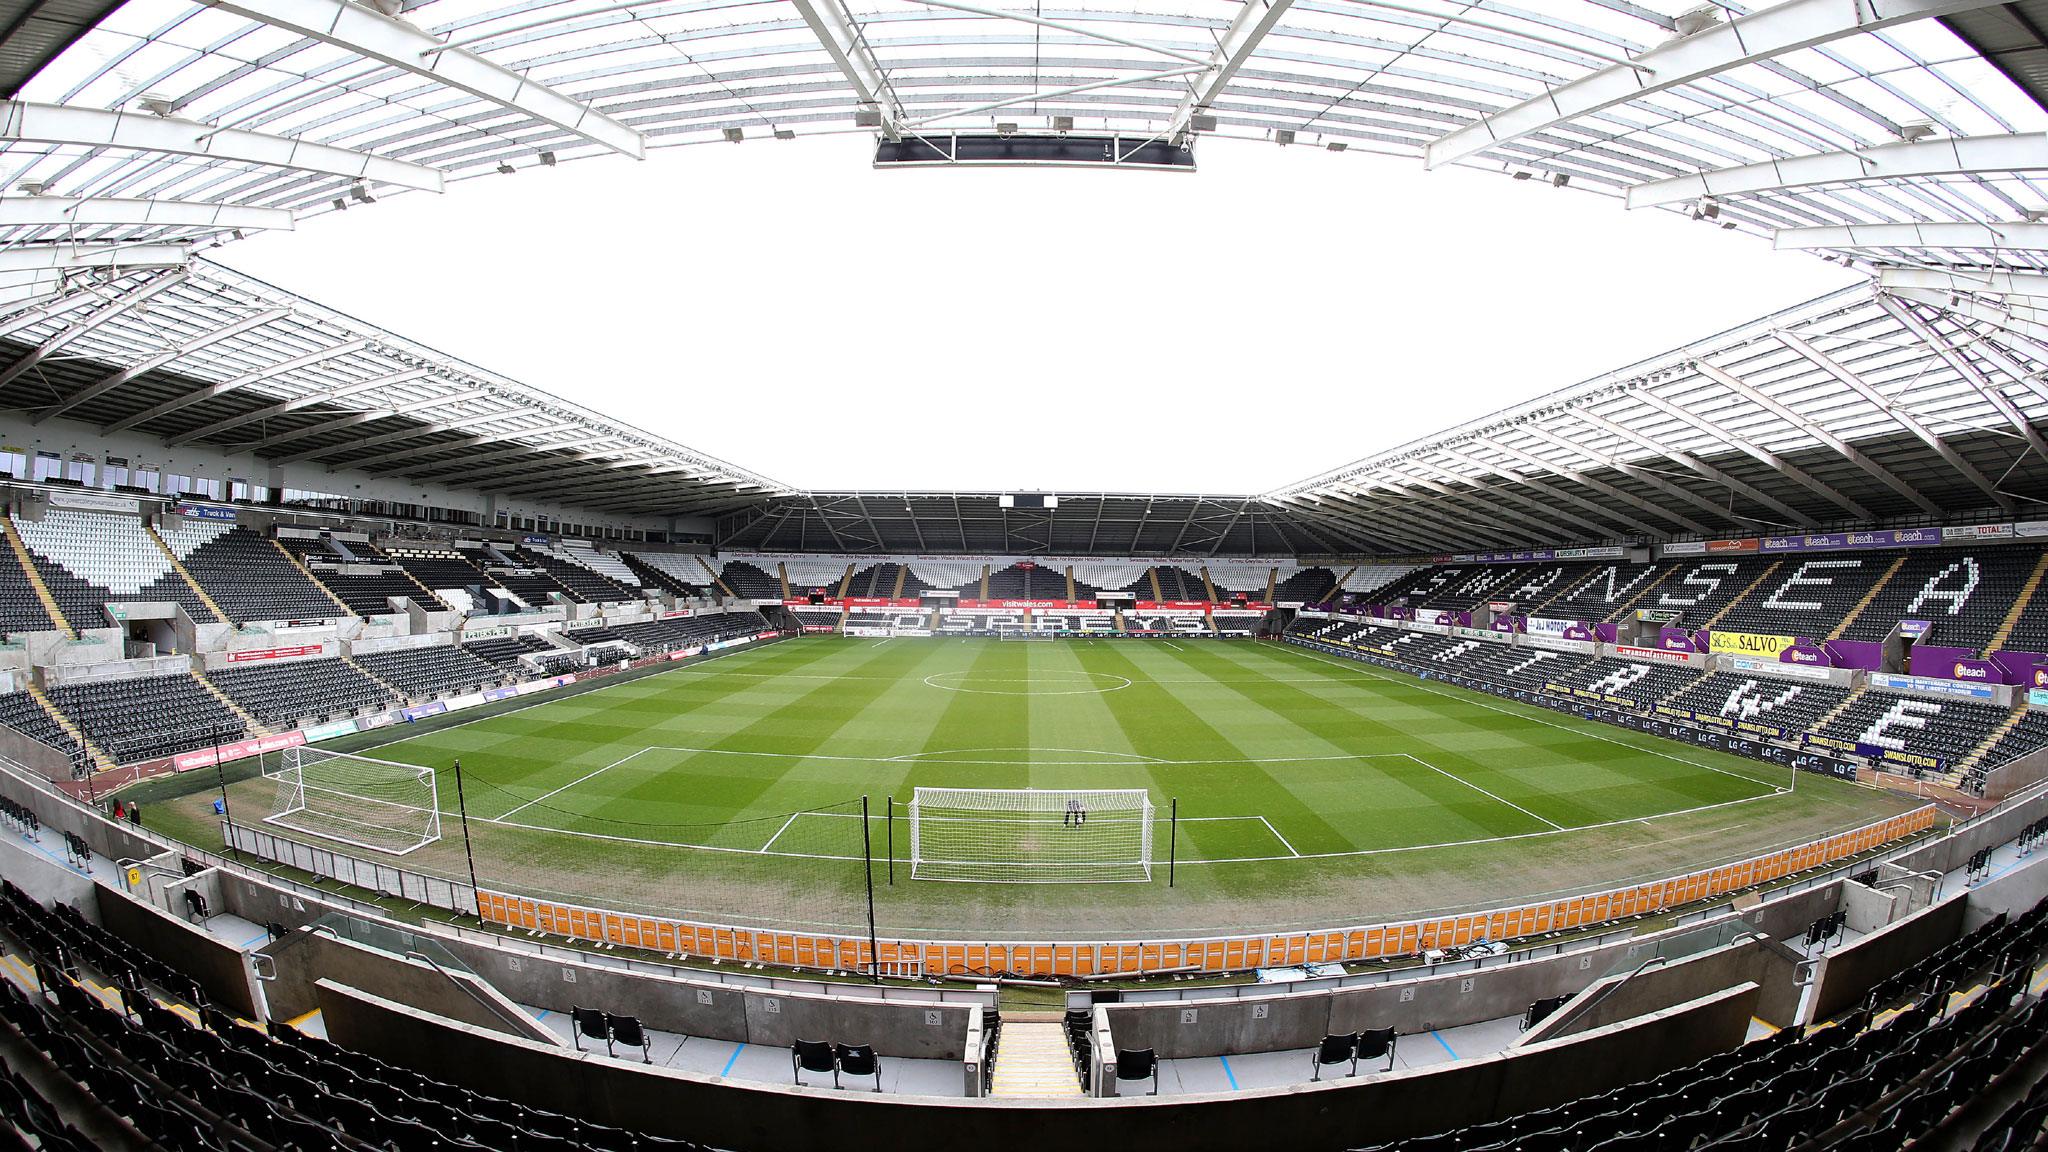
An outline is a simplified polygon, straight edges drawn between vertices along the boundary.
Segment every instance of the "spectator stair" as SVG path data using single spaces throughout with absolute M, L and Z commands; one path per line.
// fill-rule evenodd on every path
M 1623 602 L 1609 618 L 1613 620 L 1619 620 L 1627 613 L 1632 610 L 1634 605 L 1664 584 L 1672 575 L 1681 569 L 1684 565 L 1674 563 L 1666 566 L 1664 571 L 1635 594 Z
M 1206 565 L 1202 565 L 1198 569 L 1205 593 L 1205 599 L 1212 604 L 1218 600 L 1215 589 Z
M 1967 778 L 1978 773 L 1978 769 L 1998 766 L 1983 764 L 1993 749 L 2027 718 L 2029 710 L 2022 698 L 2021 706 L 2013 710 L 2010 715 L 1990 732 L 1982 742 L 1956 765 L 1955 773 L 1958 778 Z
M 1716 623 L 1731 612 L 1777 573 L 1783 565 L 1783 559 L 1778 559 L 1769 565 L 1739 594 L 1733 597 L 1719 610 L 1700 626 L 1701 630 L 1711 631 Z
M 855 563 L 849 562 L 845 570 L 845 574 L 840 583 L 838 598 L 843 600 L 850 595 L 850 590 L 856 567 Z
M 86 736 L 82 728 L 60 709 L 31 678 L 24 681 L 24 689 L 43 711 L 85 751 L 96 771 L 117 768 L 117 762 Z
M 329 599 L 344 616 L 354 616 L 357 614 L 351 608 L 308 568 L 299 556 L 284 547 L 282 543 L 273 537 L 269 541 L 302 576 L 311 584 Z
M 725 584 L 716 571 L 712 569 L 708 563 L 702 556 L 695 557 L 699 564 L 704 570 L 711 584 L 724 592 L 727 597 L 736 600 L 742 599 L 729 587 Z
M 341 655 L 340 659 L 348 666 L 360 674 L 381 685 L 390 691 L 394 699 L 401 701 L 409 701 L 411 697 L 391 682 L 378 676 L 369 669 L 358 662 L 350 655 Z
M 191 589 L 214 616 L 216 622 L 230 623 L 229 617 L 190 573 L 179 558 L 153 526 L 145 524 L 143 530 L 150 540 L 160 549 L 171 568 Z
M 896 576 L 893 588 L 890 594 L 892 599 L 901 598 L 909 572 L 908 565 L 897 564 L 896 569 Z
M 780 587 L 781 598 L 786 602 L 792 598 L 789 578 L 787 572 L 787 564 L 778 561 L 776 572 Z
M 1996 651 L 2002 648 L 2032 605 L 2045 576 L 2048 576 L 2048 549 L 2044 549 L 2027 581 L 1992 640 L 1986 647 L 1987 652 Z
M 1358 571 L 1358 566 L 1355 565 L 1349 568 L 1345 569 L 1343 573 L 1323 596 L 1321 602 L 1327 602 L 1336 600 L 1339 594 L 1353 574 Z
M 66 638 L 74 640 L 78 638 L 76 629 L 63 615 L 21 539 L 8 518 L 0 516 L 0 532 L 4 532 L 9 545 L 41 605 L 57 629 L 65 634 Z
M 1877 598 L 1889 585 L 1892 580 L 1906 564 L 1908 557 L 1906 553 L 1901 552 L 1882 576 L 1876 581 L 1829 635 L 1830 640 L 1842 638 Z
M 994 1097 L 1057 1098 L 1079 1098 L 1082 1094 L 1073 1056 L 1062 1024 L 1055 1020 L 1037 1020 L 1013 1016 L 1003 1021 L 1002 1043 L 997 1053 L 990 1095 Z
M 1822 732 L 1843 715 L 1853 708 L 1867 692 L 1867 688 L 1858 688 L 1849 693 L 1842 701 L 1807 727 L 1806 731 L 1812 733 Z
M 272 733 L 272 729 L 261 723 L 251 714 L 198 672 L 197 668 L 192 668 L 187 670 L 192 679 L 240 720 L 252 734 L 267 735 Z

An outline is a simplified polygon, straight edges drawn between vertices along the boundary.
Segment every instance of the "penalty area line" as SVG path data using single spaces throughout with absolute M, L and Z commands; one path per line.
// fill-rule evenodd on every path
M 589 780 L 611 769 L 619 766 L 641 755 L 651 749 L 644 747 L 613 762 L 586 774 L 562 786 L 526 802 L 501 815 L 496 819 L 503 821 L 530 807 Z
M 798 812 L 791 814 L 788 818 L 758 851 L 759 854 L 767 854 L 775 842 L 802 813 Z
M 1554 829 L 1565 830 L 1564 826 L 1548 819 L 1487 789 L 1411 754 L 1402 754 L 1408 759 L 1448 778 L 1542 823 Z

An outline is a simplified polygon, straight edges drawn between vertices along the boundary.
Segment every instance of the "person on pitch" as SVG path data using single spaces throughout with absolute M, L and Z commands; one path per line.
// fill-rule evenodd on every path
M 1070 798 L 1066 803 L 1065 812 L 1063 816 L 1063 826 L 1070 826 L 1079 824 L 1079 802 L 1077 798 Z

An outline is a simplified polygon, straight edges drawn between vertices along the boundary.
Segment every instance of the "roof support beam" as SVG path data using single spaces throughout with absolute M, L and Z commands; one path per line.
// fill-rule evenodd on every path
M 1884 268 L 1879 273 L 1880 289 L 1918 289 L 1942 292 L 2048 297 L 2048 275 L 1987 270 L 1962 272 L 1923 268 Z
M 1468 501 L 1479 502 L 1496 499 L 1515 506 L 1525 518 L 1552 530 L 1555 534 L 1553 542 L 1572 539 L 1580 533 L 1602 538 L 1614 534 L 1612 526 L 1586 518 L 1556 506 L 1556 502 L 1545 504 L 1528 498 L 1506 487 L 1495 487 L 1483 492 L 1469 491 L 1415 478 L 1404 478 L 1407 481 L 1421 484 L 1448 495 L 1463 495 Z M 1424 458 L 1418 458 L 1412 462 L 1464 485 L 1474 485 L 1474 479 Z M 1477 462 L 1453 454 L 1484 471 L 1492 471 Z
M 1347 502 L 1327 491 L 1280 496 L 1279 500 L 1320 522 L 1349 526 L 1353 530 L 1363 530 L 1379 540 L 1413 551 L 1430 551 L 1435 547 L 1428 537 L 1418 533 L 1418 526 L 1413 522 L 1399 523 L 1362 511 L 1352 502 Z
M 290 309 L 280 308 L 266 311 L 229 325 L 203 333 L 184 344 L 157 354 L 110 375 L 70 396 L 58 404 L 42 411 L 32 418 L 31 423 L 38 425 L 196 350 L 263 326 L 290 314 Z
M 433 478 L 445 473 L 455 473 L 454 478 L 467 485 L 488 481 L 502 475 L 516 476 L 545 461 L 526 460 L 515 467 L 508 468 L 500 466 L 478 470 L 478 466 L 493 461 L 531 457 L 547 457 L 558 450 L 572 448 L 609 438 L 607 433 L 588 433 L 546 445 L 519 444 L 487 452 L 466 453 L 453 460 L 440 460 L 397 470 L 408 478 L 417 479 Z M 577 460 L 603 458 L 616 453 L 581 452 L 574 455 Z
M 335 402 L 357 393 L 398 384 L 429 375 L 430 369 L 415 368 L 401 372 L 347 385 L 322 393 L 295 398 L 257 410 L 217 421 L 164 441 L 167 447 L 177 447 L 246 425 L 315 405 Z
M 536 428 L 522 428 L 502 436 L 467 436 L 459 441 L 417 445 L 346 462 L 334 467 L 364 470 L 425 455 L 462 449 L 471 445 L 505 444 L 510 436 L 541 435 L 585 426 L 577 422 L 558 422 Z M 522 413 L 515 411 L 498 411 L 449 421 L 435 421 L 432 426 L 398 431 L 304 453 L 309 457 L 341 454 L 362 448 L 438 434 L 493 421 L 516 420 Z
M 1844 494 L 1773 452 L 1717 426 L 1685 409 L 1646 390 L 1640 389 L 1629 392 L 1630 396 L 1721 441 L 1766 465 L 1781 475 L 1810 490 L 1842 508 L 1856 518 L 1867 521 L 1875 518 L 1870 511 Z
M 124 431 L 225 393 L 362 349 L 373 341 L 364 337 L 273 364 L 235 379 L 215 384 L 167 401 L 107 426 L 104 431 L 110 433 Z
M 1704 535 L 1711 534 L 1712 530 L 1703 524 L 1627 492 L 1580 470 L 1559 464 L 1490 437 L 1474 437 L 1474 443 L 1483 444 L 1532 466 L 1547 470 L 1561 477 L 1652 515 L 1661 517 L 1689 531 Z M 1654 535 L 1664 532 L 1652 526 L 1644 526 L 1638 529 Z M 1585 452 L 1575 446 L 1567 444 L 1568 448 Z
M 447 47 L 431 35 L 410 24 L 346 0 L 202 0 L 207 6 L 327 44 L 405 73 L 427 79 L 541 123 L 548 124 L 623 155 L 645 158 L 645 139 L 640 133 L 549 87 L 464 49 Z
M 1490 514 L 1482 501 L 1435 482 L 1414 478 L 1410 483 L 1436 494 L 1435 498 L 1422 496 L 1386 481 L 1378 484 L 1402 503 L 1376 505 L 1396 517 L 1412 514 L 1435 503 L 1450 504 L 1454 510 L 1453 521 L 1466 527 L 1481 526 L 1498 537 L 1535 544 L 1555 543 L 1523 525 L 1517 525 Z M 1356 483 L 1347 481 L 1329 488 L 1348 488 L 1369 499 L 1374 493 Z
M 274 463 L 281 464 L 293 463 L 406 440 L 410 440 L 493 420 L 509 419 L 516 414 L 499 411 L 451 421 L 418 424 L 356 440 L 308 449 L 292 455 L 278 458 Z M 402 410 L 395 409 L 342 418 L 314 428 L 283 434 L 256 446 L 260 449 L 276 442 L 299 438 L 324 430 L 335 430 L 360 423 L 423 412 L 486 394 L 485 390 L 473 389 L 409 406 Z
M 1571 81 L 1449 133 L 1429 145 L 1424 153 L 1426 168 L 1452 163 L 1507 142 L 1566 125 L 1579 118 L 1655 93 L 1702 80 L 1740 66 L 1768 60 L 1794 51 L 1907 22 L 1993 6 L 1999 0 L 1790 0 L 1784 3 L 1643 51 L 1631 65 L 1615 65 Z
M 1773 247 L 1779 250 L 1896 249 L 1901 248 L 2003 250 L 2028 252 L 2048 250 L 2048 223 L 2014 222 L 1979 223 L 1969 222 L 1908 223 L 1780 228 L 1773 233 Z
M 474 388 L 440 396 L 410 405 L 390 407 L 356 413 L 302 428 L 278 433 L 249 447 L 253 451 L 259 451 L 306 438 L 386 419 L 408 415 L 412 413 L 490 395 L 488 389 Z M 282 463 L 292 462 L 302 457 L 290 457 L 277 462 Z M 425 435 L 425 430 L 414 430 L 411 435 Z M 335 451 L 339 448 L 321 451 Z
M 444 175 L 437 168 L 284 137 L 146 114 L 0 100 L 0 140 L 173 154 L 247 163 L 425 191 L 442 192 Z
M 1901 301 L 1885 293 L 1879 293 L 1876 298 L 1880 306 L 1932 349 L 1981 395 L 1998 409 L 2043 460 L 2048 460 L 2048 444 L 1998 386 L 1948 339 Z M 2015 375 L 2024 375 L 2024 369 L 1986 344 L 1981 351 L 2003 370 Z
M 1437 450 L 1443 455 L 1483 472 L 1499 476 L 1514 484 L 1530 488 L 1555 501 L 1562 500 L 1577 506 L 1596 518 L 1621 525 L 1623 532 L 1631 532 L 1653 537 L 1668 535 L 1666 531 L 1545 481 L 1520 474 L 1502 466 L 1462 452 L 1441 447 Z M 1611 527 L 1598 529 L 1604 534 L 1622 534 Z M 1554 471 L 1548 464 L 1538 464 L 1547 471 Z M 1474 442 L 1495 446 L 1482 439 Z
M 1582 454 L 1602 465 L 1620 472 L 1666 495 L 1695 507 L 1724 521 L 1732 521 L 1736 517 L 1731 510 L 1707 498 L 1674 483 L 1652 470 L 1623 461 L 1618 458 L 1592 449 L 1585 444 L 1554 433 L 1534 423 L 1521 425 L 1522 430 L 1554 446 Z
M 2022 298 L 1999 302 L 1983 297 L 1921 289 L 1891 288 L 1883 291 L 1879 296 L 1892 296 L 1902 301 L 1918 304 L 1997 329 L 2001 338 L 2019 346 L 2035 359 L 2048 362 L 2048 307 L 2036 307 Z M 2030 376 L 2021 376 L 2020 381 L 2048 400 L 2048 388 Z
M 1207 110 L 1220 95 L 1266 36 L 1292 6 L 1293 0 L 1243 0 L 1240 10 L 1212 52 L 1203 75 L 1191 84 L 1163 135 L 1169 141 L 1179 139 L 1195 113 Z
M 840 0 L 791 0 L 794 6 L 835 65 L 853 88 L 862 106 L 877 112 L 881 118 L 881 130 L 891 140 L 900 139 L 906 114 L 860 30 Z
M 1347 495 L 1330 488 L 1316 493 L 1318 499 L 1338 506 L 1347 518 L 1364 524 L 1378 526 L 1382 535 L 1394 535 L 1385 525 L 1394 524 L 1410 525 L 1410 532 L 1426 546 L 1441 547 L 1437 541 L 1450 540 L 1476 544 L 1486 540 L 1486 532 L 1468 519 L 1448 516 L 1419 505 L 1405 505 L 1398 508 L 1372 501 L 1370 493 L 1355 489 L 1357 496 Z
M 1840 363 L 1791 332 L 1777 331 L 1772 334 L 1781 343 L 1875 405 L 1894 421 L 1918 438 L 2007 513 L 2014 511 L 2014 504 L 1981 472 L 1958 454 L 1946 441 Z
M 1797 156 L 1646 182 L 1626 189 L 1626 206 L 1630 209 L 1745 194 L 1780 191 L 1826 184 L 1969 173 L 1992 173 L 2048 169 L 2048 134 L 2034 133 L 1925 140 L 1881 145 L 1855 150 Z
M 93 268 L 135 269 L 184 266 L 189 263 L 190 251 L 185 244 L 128 244 L 97 242 L 75 243 L 25 244 L 0 250 L 0 274 Z
M 188 274 L 181 269 L 140 289 L 117 297 L 107 303 L 105 307 L 78 321 L 34 348 L 0 373 L 0 387 L 4 387 L 54 353 L 103 324 L 125 313 L 158 294 L 186 281 Z
M 1609 433 L 1626 439 L 1677 462 L 1698 474 L 1780 514 L 1794 525 L 1809 529 L 1818 527 L 1818 521 L 1759 489 L 1709 464 L 1691 453 L 1670 447 L 1640 432 L 1629 429 L 1584 408 L 1573 408 L 1570 413 L 1573 417 Z M 1731 510 L 1724 510 L 1723 515 L 1736 516 Z
M 1928 515 L 1941 515 L 1941 509 L 1914 488 L 1846 442 L 1735 376 L 1705 361 L 1694 361 L 1693 366 L 1697 371 L 1825 444 Z
M 294 214 L 291 210 L 171 200 L 41 195 L 0 198 L 0 227 L 29 226 L 80 227 L 133 225 L 139 227 L 266 230 L 293 230 Z

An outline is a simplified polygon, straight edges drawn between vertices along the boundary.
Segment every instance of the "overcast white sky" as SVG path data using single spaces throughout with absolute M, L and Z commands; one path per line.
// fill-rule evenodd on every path
M 460 183 L 443 196 L 404 195 L 217 250 L 223 262 L 413 339 L 800 487 L 1260 492 L 1598 374 L 1846 284 L 1853 273 L 1670 213 L 1625 212 L 1612 199 L 1471 171 L 1424 172 L 1413 161 L 1211 139 L 1199 153 L 1199 174 L 1015 170 L 873 171 L 866 137 L 847 136 L 668 149 L 643 162 L 601 158 Z

